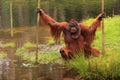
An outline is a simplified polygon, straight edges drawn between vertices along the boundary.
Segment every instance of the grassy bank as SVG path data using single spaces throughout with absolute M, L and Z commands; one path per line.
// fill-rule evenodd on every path
M 120 78 L 120 30 L 119 32 L 120 28 L 120 16 L 117 16 L 113 17 L 109 17 L 105 19 L 105 50 L 106 52 L 104 56 L 102 55 L 98 57 L 93 57 L 89 59 L 85 59 L 84 56 L 77 56 L 74 60 L 68 61 L 67 66 L 71 67 L 69 68 L 74 68 L 78 70 L 80 74 L 81 75 L 85 78 L 84 79 L 104 80 L 108 79 L 113 80 L 118 80 L 116 79 Z M 101 29 L 98 29 L 96 36 L 96 38 L 93 44 L 93 47 L 97 47 L 100 51 L 101 50 L 102 42 L 101 43 L 102 39 L 101 41 L 102 36 Z M 93 19 L 90 19 L 85 21 L 86 24 L 90 24 Z

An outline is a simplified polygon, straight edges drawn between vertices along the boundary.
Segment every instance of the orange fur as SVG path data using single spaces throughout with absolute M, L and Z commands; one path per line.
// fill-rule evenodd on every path
M 67 56 L 68 56 L 74 53 L 80 52 L 84 52 L 85 56 L 87 57 L 91 56 L 89 55 L 97 56 L 101 53 L 96 49 L 94 47 L 93 49 L 91 45 L 94 39 L 96 30 L 98 29 L 96 28 L 100 26 L 100 20 L 98 20 L 99 16 L 100 15 L 98 15 L 91 25 L 87 27 L 85 24 L 79 23 L 80 29 L 81 27 L 81 34 L 78 39 L 73 39 L 68 35 L 64 35 L 64 40 L 65 42 L 66 46 L 67 47 L 60 49 L 64 51 Z M 58 22 L 46 14 L 44 12 L 41 16 L 42 23 L 43 21 L 45 24 L 50 26 L 51 32 L 52 35 L 55 40 L 58 41 L 60 37 L 61 33 L 66 27 L 68 24 L 68 22 Z

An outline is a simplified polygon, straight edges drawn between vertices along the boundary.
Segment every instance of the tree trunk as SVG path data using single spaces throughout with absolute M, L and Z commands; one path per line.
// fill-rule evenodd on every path
M 38 40 L 39 42 L 38 37 L 38 31 L 39 27 L 38 29 L 40 20 L 40 16 L 41 15 L 37 14 L 37 20 L 36 33 L 36 64 L 38 64 L 38 42 L 39 44 Z M 38 0 L 38 8 L 40 8 L 40 0 Z
M 102 54 L 105 55 L 105 51 L 104 42 L 104 17 L 102 20 Z M 102 10 L 100 11 L 104 12 L 104 0 L 102 0 L 102 4 L 101 7 L 102 5 Z
M 10 0 L 10 19 L 11 31 L 11 37 L 13 37 L 13 21 L 12 8 L 12 0 Z

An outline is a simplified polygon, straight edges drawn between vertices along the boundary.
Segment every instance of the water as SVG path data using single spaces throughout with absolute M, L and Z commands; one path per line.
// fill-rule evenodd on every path
M 71 78 L 71 74 L 70 76 L 65 75 L 70 73 L 68 73 L 69 70 L 63 66 L 62 66 L 58 64 L 42 64 L 32 67 L 27 66 L 30 64 L 20 63 L 16 63 L 10 60 L 5 59 L 1 59 L 0 62 L 0 80 L 73 80 L 74 76 L 75 74 L 76 76 L 76 72 Z
M 20 58 L 16 57 L 14 53 L 15 53 L 16 49 L 22 46 L 25 42 L 29 41 L 34 42 L 36 42 L 36 34 L 35 36 L 36 28 L 34 27 L 27 27 L 26 29 L 23 27 L 18 28 L 14 29 L 14 36 L 12 37 L 10 37 L 10 33 L 8 29 L 4 29 L 3 31 L 0 31 L 1 36 L 0 36 L 3 43 L 11 42 L 12 41 L 16 43 L 18 45 L 14 48 L 2 48 L 2 51 L 8 53 L 7 58 L 8 59 L 0 59 L 0 80 L 75 80 L 73 79 L 74 77 L 74 72 L 76 73 L 78 71 L 76 71 L 71 72 L 72 76 L 70 75 L 69 77 L 69 71 L 72 71 L 67 68 L 59 64 L 52 63 L 48 64 L 45 64 L 33 65 L 29 62 L 25 63 L 27 62 L 21 60 Z M 49 27 L 45 26 L 47 27 L 39 27 L 39 44 L 45 44 L 49 38 L 50 39 L 51 39 L 50 30 L 49 32 Z
M 35 43 L 36 41 L 36 27 L 20 27 L 18 28 L 14 28 L 14 35 L 12 38 L 10 35 L 10 29 L 1 29 L 0 34 L 0 39 L 2 39 L 2 41 L 6 42 L 11 41 L 15 42 L 19 45 L 23 43 L 28 41 L 33 42 Z M 41 44 L 47 43 L 47 41 L 52 38 L 51 37 L 50 31 L 48 26 L 41 26 L 43 27 L 39 27 L 38 30 L 39 34 L 38 32 L 39 44 Z

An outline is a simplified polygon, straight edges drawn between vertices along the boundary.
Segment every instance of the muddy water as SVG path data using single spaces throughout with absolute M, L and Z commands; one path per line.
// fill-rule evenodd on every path
M 62 80 L 63 78 L 63 74 L 65 73 L 63 69 L 62 69 L 63 67 L 59 65 L 46 64 L 42 64 L 38 66 L 34 67 L 29 67 L 24 65 L 26 64 L 23 64 L 19 65 L 14 63 L 10 60 L 7 60 L 3 59 L 5 60 L 0 60 L 0 80 Z
M 67 68 L 65 68 L 65 67 L 58 64 L 52 64 L 54 63 L 48 64 L 40 64 L 33 67 L 30 67 L 30 64 L 20 63 L 16 62 L 18 63 L 11 61 L 13 60 L 5 59 L 0 59 L 0 80 L 79 80 L 75 78 L 78 74 L 75 70 L 71 70 Z
M 65 77 L 66 73 L 66 71 L 65 67 L 62 66 L 57 64 L 42 64 L 38 65 L 35 67 L 31 67 L 25 66 L 28 64 L 21 63 L 23 64 L 17 63 L 19 64 L 15 64 L 13 61 L 9 60 L 1 59 L 0 62 L 0 80 L 65 80 L 66 78 L 68 79 L 67 80 L 72 80 L 72 78 L 71 78 Z
M 1 29 L 0 32 L 0 39 L 2 39 L 4 41 L 13 41 L 19 43 L 23 43 L 27 41 L 36 42 L 36 27 L 20 27 L 18 28 L 14 28 L 14 35 L 12 38 L 10 35 L 10 29 Z M 38 30 L 39 34 L 38 32 L 39 44 L 45 44 L 50 38 L 51 40 L 51 37 L 50 30 L 48 26 L 41 26 L 43 27 L 39 27 Z
M 23 63 L 23 61 L 19 60 L 14 54 L 16 49 L 22 46 L 25 42 L 29 41 L 32 42 L 36 42 L 36 28 L 34 27 L 20 27 L 22 28 L 18 28 L 14 29 L 14 36 L 12 37 L 10 37 L 10 30 L 7 29 L 3 30 L 0 31 L 0 37 L 3 42 L 3 43 L 10 42 L 11 42 L 11 41 L 16 43 L 17 44 L 16 48 L 8 48 L 3 50 L 3 49 L 0 50 L 4 51 L 8 53 L 8 55 L 7 59 L 0 59 L 0 80 L 75 80 L 74 77 L 79 74 L 77 74 L 73 69 L 73 72 L 70 72 L 72 71 L 68 69 L 62 66 L 63 65 L 56 64 L 50 63 L 52 64 L 40 64 L 35 66 L 31 66 L 31 64 L 29 63 Z M 51 37 L 50 32 L 48 27 L 41 27 L 37 30 L 39 30 L 39 44 L 46 44 L 46 43 L 50 38 L 51 40 Z

